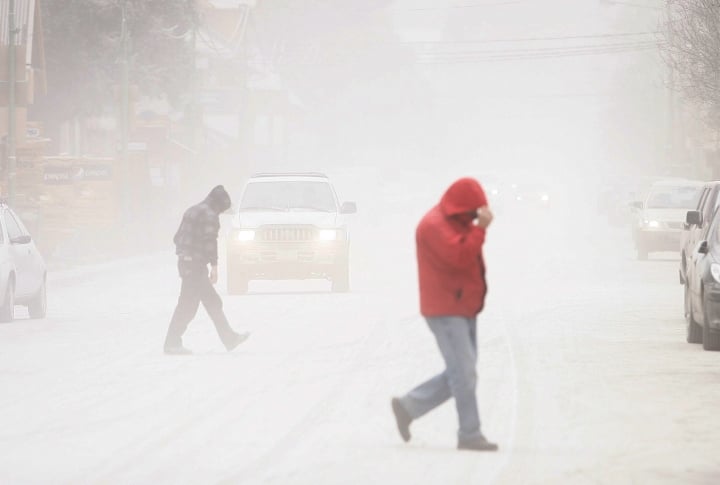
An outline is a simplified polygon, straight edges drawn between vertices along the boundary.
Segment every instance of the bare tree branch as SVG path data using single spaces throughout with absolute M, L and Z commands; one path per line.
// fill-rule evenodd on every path
M 679 90 L 684 97 L 698 106 L 707 124 L 713 128 L 720 128 L 720 0 L 668 0 L 668 17 L 665 23 L 665 39 L 664 60 L 673 71 L 675 76 L 675 88 Z

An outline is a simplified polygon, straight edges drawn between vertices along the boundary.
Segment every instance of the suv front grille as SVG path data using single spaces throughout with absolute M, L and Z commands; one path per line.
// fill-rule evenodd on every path
M 263 228 L 260 232 L 259 240 L 267 242 L 284 242 L 307 241 L 311 241 L 315 240 L 315 231 L 313 228 L 305 227 L 272 227 L 268 228 Z

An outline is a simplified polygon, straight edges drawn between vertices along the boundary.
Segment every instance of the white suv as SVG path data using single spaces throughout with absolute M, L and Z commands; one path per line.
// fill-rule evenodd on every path
M 253 175 L 247 183 L 240 198 L 227 246 L 227 284 L 230 295 L 247 293 L 249 280 L 275 280 L 324 278 L 332 281 L 332 292 L 349 292 L 349 255 L 350 235 L 347 216 L 358 211 L 354 202 L 340 204 L 333 186 L 326 175 L 317 173 L 274 173 Z

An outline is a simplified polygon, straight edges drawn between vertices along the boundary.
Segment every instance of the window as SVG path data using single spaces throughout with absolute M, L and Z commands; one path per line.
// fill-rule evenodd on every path
M 685 209 L 692 210 L 696 208 L 702 193 L 702 188 L 695 186 L 657 186 L 651 193 L 648 199 L 647 208 L 652 209 Z
M 720 241 L 720 224 L 718 224 L 718 212 L 719 211 L 715 210 L 712 215 L 711 224 L 708 224 L 702 235 L 701 240 L 706 240 L 711 239 L 711 246 L 714 247 L 718 245 Z
M 717 204 L 717 195 L 718 189 L 717 187 L 708 192 L 706 201 L 704 201 L 704 211 L 702 215 L 702 223 L 705 224 L 710 222 L 715 211 Z M 710 203 L 714 201 L 716 203 Z
M 240 210 L 289 210 L 335 212 L 337 208 L 336 200 L 331 186 L 327 182 L 294 181 L 290 182 L 264 182 L 252 183 L 247 186 L 240 205 Z
M 708 196 L 710 193 L 710 189 L 705 188 L 702 193 L 697 206 L 697 210 L 700 210 L 704 205 Z
M 7 211 L 5 213 L 5 223 L 7 227 L 9 239 L 12 241 L 13 240 L 24 235 L 23 231 L 13 215 Z

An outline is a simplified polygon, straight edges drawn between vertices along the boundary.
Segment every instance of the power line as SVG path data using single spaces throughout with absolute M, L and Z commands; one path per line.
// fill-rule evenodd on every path
M 613 48 L 629 48 L 656 47 L 663 44 L 655 41 L 641 41 L 639 42 L 611 43 L 597 44 L 587 44 L 583 45 L 527 48 L 500 49 L 480 50 L 431 51 L 418 53 L 419 56 L 446 56 L 476 54 L 509 54 L 532 53 L 544 53 L 561 52 L 580 51 Z
M 467 9 L 482 8 L 502 6 L 506 6 L 529 3 L 529 0 L 508 0 L 504 1 L 481 3 L 465 4 L 429 7 L 405 7 L 392 8 L 389 10 L 418 11 L 433 11 L 444 10 Z
M 513 38 L 491 39 L 463 40 L 420 41 L 403 41 L 400 43 L 407 44 L 439 45 L 444 44 L 474 44 L 499 43 L 545 42 L 571 40 L 583 40 L 598 39 L 635 37 L 661 34 L 661 31 L 646 31 L 644 32 L 610 33 L 600 34 L 578 35 L 541 37 Z
M 608 47 L 593 49 L 578 50 L 568 49 L 564 51 L 551 52 L 527 53 L 520 52 L 516 53 L 509 51 L 505 53 L 470 52 L 466 55 L 442 56 L 418 58 L 418 62 L 424 64 L 451 64 L 474 63 L 506 61 L 539 60 L 598 55 L 617 54 L 637 52 L 645 52 L 657 49 L 657 45 L 647 45 L 632 47 L 628 46 Z
M 551 50 L 538 49 L 534 51 L 525 49 L 488 51 L 474 51 L 419 54 L 416 60 L 418 64 L 434 65 L 521 61 L 549 60 L 556 59 L 604 55 L 616 55 L 628 53 L 640 53 L 658 50 L 659 45 L 651 42 L 646 44 L 632 45 L 598 46 L 594 48 L 567 48 Z M 278 65 L 314 67 L 335 65 L 345 59 L 341 57 L 335 57 L 310 62 L 296 61 L 279 61 Z M 267 65 L 270 61 L 264 61 Z

